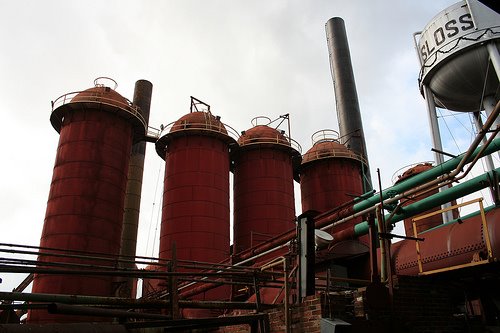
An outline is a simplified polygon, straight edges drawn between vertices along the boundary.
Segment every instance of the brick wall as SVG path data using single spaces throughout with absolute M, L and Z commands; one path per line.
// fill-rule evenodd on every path
M 455 315 L 457 311 L 456 304 L 454 298 L 463 294 L 462 290 L 448 280 L 441 280 L 437 278 L 429 277 L 420 277 L 400 276 L 394 292 L 394 312 L 396 318 L 400 318 L 399 326 L 407 332 L 464 332 L 463 321 Z
M 300 333 L 304 332 L 313 333 L 320 333 L 321 309 L 321 304 L 319 296 L 309 296 L 299 305 L 292 307 L 291 311 L 292 331 L 294 333 Z M 269 314 L 270 333 L 286 333 L 284 310 L 282 307 L 265 312 Z M 235 325 L 237 326 L 232 326 L 220 328 L 217 332 L 220 333 L 243 333 L 250 332 L 250 328 L 249 325 Z M 231 313 L 231 315 L 241 315 L 251 313 L 251 311 L 238 310 Z

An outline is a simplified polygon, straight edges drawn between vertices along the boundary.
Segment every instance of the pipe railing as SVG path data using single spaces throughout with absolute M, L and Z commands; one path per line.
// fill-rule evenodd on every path
M 214 133 L 226 135 L 235 140 L 236 142 L 240 136 L 236 130 L 230 126 L 219 121 L 215 122 L 208 121 L 200 122 L 184 121 L 179 124 L 177 120 L 162 127 L 158 135 L 159 137 L 180 131 L 197 131 L 201 130 Z
M 302 152 L 302 148 L 298 142 L 283 134 L 276 134 L 276 136 L 262 137 L 263 136 L 255 137 L 251 137 L 247 138 L 241 136 L 238 142 L 241 147 L 245 147 L 254 145 L 265 144 L 271 144 L 281 146 L 288 148 L 292 148 L 300 153 Z
M 104 97 L 103 92 L 88 92 L 90 91 L 81 91 L 71 92 L 63 95 L 51 102 L 51 110 L 52 114 L 57 108 L 66 105 L 70 103 L 98 103 L 114 107 L 118 107 L 119 109 L 128 113 L 139 119 L 145 128 L 148 128 L 147 123 L 141 113 L 139 107 L 135 105 L 129 100 L 123 97 L 124 102 L 115 99 Z M 76 101 L 73 101 L 73 98 L 80 94 L 81 94 Z
M 443 267 L 439 269 L 424 271 L 423 266 L 423 261 L 421 257 L 421 250 L 418 236 L 420 235 L 417 231 L 416 222 L 423 219 L 442 213 L 443 210 L 440 210 L 419 216 L 412 219 L 413 232 L 414 234 L 417 260 L 419 271 L 419 275 L 428 275 L 452 270 L 489 263 L 494 260 L 490 236 L 483 203 L 484 198 L 478 198 L 473 200 L 472 200 L 446 208 L 445 210 L 451 210 L 476 203 L 479 205 L 479 210 L 481 217 L 481 226 L 487 253 L 487 258 L 483 260 L 479 260 L 464 264 L 446 267 Z M 467 223 L 467 219 L 461 219 L 462 223 Z

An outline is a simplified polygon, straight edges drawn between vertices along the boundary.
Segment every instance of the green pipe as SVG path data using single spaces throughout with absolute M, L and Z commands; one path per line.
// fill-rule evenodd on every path
M 500 173 L 500 168 L 496 169 L 467 181 L 449 188 L 443 191 L 430 196 L 410 205 L 406 206 L 396 213 L 389 222 L 391 223 L 395 223 L 409 217 L 413 216 L 451 201 L 482 189 L 490 185 L 491 173 Z M 354 226 L 354 236 L 357 237 L 364 235 L 368 233 L 368 223 L 365 221 Z M 388 219 L 391 214 L 387 214 L 384 218 Z
M 435 180 L 438 177 L 455 169 L 460 163 L 463 157 L 466 153 L 460 155 L 430 169 L 403 181 L 389 188 L 382 191 L 381 193 L 383 200 L 394 197 L 396 195 L 423 184 L 429 181 Z M 378 204 L 380 201 L 380 194 L 374 194 L 374 195 L 358 203 L 353 206 L 354 212 L 359 212 Z M 496 138 L 484 151 L 484 155 L 488 155 L 492 153 L 500 150 L 500 138 Z M 482 148 L 481 146 L 476 148 L 471 156 L 468 161 L 472 161 L 477 155 Z
M 456 185 L 449 188 L 444 191 L 437 193 L 412 204 L 404 207 L 394 215 L 391 222 L 396 222 L 423 212 L 435 207 L 480 190 L 490 185 L 490 179 L 493 179 L 491 174 L 500 172 L 500 168 L 485 173 L 468 181 Z

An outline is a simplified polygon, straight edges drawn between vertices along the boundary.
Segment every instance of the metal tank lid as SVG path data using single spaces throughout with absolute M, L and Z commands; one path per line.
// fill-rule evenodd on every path
M 330 158 L 340 158 L 357 160 L 366 164 L 362 157 L 355 153 L 344 145 L 339 142 L 339 133 L 333 130 L 322 130 L 315 132 L 312 136 L 313 146 L 302 156 L 302 165 L 318 160 Z
M 402 168 L 395 172 L 395 173 L 392 178 L 393 184 L 396 184 L 430 169 L 433 168 L 432 162 L 420 162 L 418 163 L 409 165 Z
M 189 135 L 215 136 L 227 143 L 229 147 L 236 146 L 236 139 L 238 136 L 235 130 L 229 126 L 222 123 L 219 116 L 215 116 L 209 111 L 191 111 L 191 112 L 183 116 L 176 121 L 165 126 L 162 126 L 162 132 L 167 132 L 157 140 L 155 146 L 157 154 L 163 159 L 165 158 L 165 150 L 169 142 L 175 137 Z
M 81 91 L 73 92 L 62 95 L 55 100 L 51 102 L 52 106 L 52 111 L 50 119 L 52 125 L 57 132 L 60 132 L 66 112 L 75 112 L 81 110 L 82 106 L 89 109 L 97 109 L 101 111 L 113 112 L 119 116 L 130 121 L 133 127 L 134 135 L 134 141 L 141 141 L 145 136 L 147 125 L 145 120 L 141 114 L 139 108 L 126 98 L 116 92 L 117 84 L 113 79 L 106 77 L 99 77 L 94 80 L 94 87 Z M 102 82 L 113 82 L 113 89 Z M 95 107 L 98 103 L 98 108 Z
M 239 148 L 244 148 L 261 147 L 264 145 L 274 146 L 276 148 L 281 147 L 292 152 L 295 155 L 301 155 L 301 146 L 287 134 L 285 130 L 281 130 L 268 125 L 276 121 L 264 116 L 259 116 L 252 119 L 251 124 L 252 122 L 253 127 L 245 131 L 242 131 L 238 140 Z M 282 118 L 287 119 L 288 115 L 278 117 Z
M 175 122 L 171 126 L 169 133 L 186 130 L 198 130 L 211 131 L 221 133 L 227 135 L 228 133 L 224 124 L 220 121 L 220 117 L 214 116 L 209 112 L 201 111 L 194 111 L 196 112 L 191 112 L 183 116 Z
M 266 125 L 258 125 L 243 132 L 238 140 L 238 144 L 241 146 L 249 145 L 259 143 L 267 143 L 283 145 L 290 147 L 291 145 L 285 135 L 284 131 L 279 131 Z

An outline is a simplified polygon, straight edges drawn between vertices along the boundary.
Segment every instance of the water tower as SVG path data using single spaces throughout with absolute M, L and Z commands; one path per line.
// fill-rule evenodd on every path
M 434 17 L 422 31 L 414 34 L 417 51 L 421 66 L 419 81 L 420 89 L 427 103 L 428 113 L 433 144 L 436 151 L 435 156 L 436 163 L 443 164 L 442 146 L 436 112 L 436 107 L 463 112 L 474 112 L 477 125 L 482 127 L 479 111 L 485 110 L 486 114 L 490 115 L 499 98 L 500 56 L 498 49 L 500 44 L 500 15 L 476 0 L 466 0 L 457 3 L 447 8 Z M 489 160 L 489 168 L 493 169 L 493 162 Z M 452 217 L 448 216 L 445 221 Z

